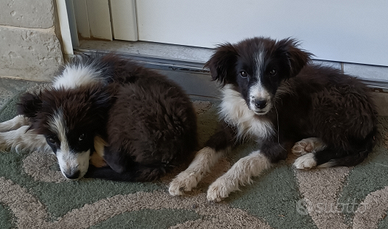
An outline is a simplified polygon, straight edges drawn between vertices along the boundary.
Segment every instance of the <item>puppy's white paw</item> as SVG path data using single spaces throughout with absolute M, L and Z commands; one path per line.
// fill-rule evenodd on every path
M 215 202 L 219 202 L 223 199 L 227 198 L 228 197 L 230 192 L 231 192 L 228 188 L 227 181 L 221 178 L 222 179 L 218 179 L 209 186 L 207 193 L 207 197 L 208 201 Z
M 183 191 L 190 191 L 193 189 L 192 188 L 196 187 L 200 179 L 200 178 L 195 172 L 183 171 L 175 178 L 170 182 L 169 187 L 169 191 L 170 195 L 174 196 L 183 195 Z
M 299 156 L 305 155 L 305 154 L 314 152 L 322 150 L 325 148 L 325 144 L 318 138 L 317 138 L 311 137 L 313 138 L 308 138 L 302 139 L 302 140 L 295 143 L 291 150 L 294 155 Z
M 300 169 L 310 169 L 314 167 L 316 167 L 317 163 L 316 161 L 313 153 L 308 153 L 296 159 L 294 163 L 295 168 Z

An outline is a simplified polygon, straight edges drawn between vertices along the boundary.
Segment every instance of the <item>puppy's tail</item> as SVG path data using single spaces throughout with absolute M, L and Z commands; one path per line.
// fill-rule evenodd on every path
M 159 178 L 166 173 L 166 169 L 162 167 L 150 167 L 139 165 L 132 167 L 131 170 L 126 171 L 119 173 L 115 171 L 111 168 L 107 166 L 107 167 L 98 168 L 90 164 L 88 171 L 85 176 L 87 178 L 97 178 L 116 181 L 137 182 L 142 182 L 153 181 Z
M 378 131 L 377 131 L 376 127 L 372 132 L 368 134 L 364 141 L 361 141 L 359 145 L 361 145 L 349 155 L 344 157 L 332 159 L 329 161 L 325 163 L 318 166 L 319 167 L 324 167 L 345 166 L 354 166 L 362 162 L 368 155 L 373 149 L 377 140 Z

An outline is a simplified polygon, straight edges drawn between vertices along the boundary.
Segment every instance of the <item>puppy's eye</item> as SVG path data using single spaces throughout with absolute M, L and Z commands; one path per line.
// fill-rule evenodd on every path
M 240 75 L 242 78 L 246 78 L 248 75 L 246 71 L 242 71 L 241 70 Z
M 56 144 L 56 137 L 50 136 L 46 138 L 47 142 L 50 144 Z
M 271 69 L 269 72 L 269 73 L 271 76 L 275 76 L 277 73 L 276 69 Z
M 78 141 L 83 141 L 85 138 L 85 134 L 83 133 L 79 135 L 79 137 Z

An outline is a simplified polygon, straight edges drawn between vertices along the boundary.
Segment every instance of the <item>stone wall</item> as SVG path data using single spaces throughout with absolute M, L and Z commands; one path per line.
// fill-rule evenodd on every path
M 0 0 L 0 78 L 12 78 L 39 81 L 48 81 L 52 79 L 53 75 L 64 61 L 60 42 L 57 36 L 56 31 L 57 24 L 55 14 L 55 0 Z

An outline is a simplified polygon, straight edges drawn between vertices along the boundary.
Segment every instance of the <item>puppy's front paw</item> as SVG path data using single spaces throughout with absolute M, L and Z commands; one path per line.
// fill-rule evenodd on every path
M 300 169 L 310 169 L 316 166 L 317 164 L 313 153 L 308 153 L 296 159 L 294 163 L 295 168 Z
M 90 158 L 90 163 L 94 166 L 98 168 L 104 167 L 107 166 L 107 165 L 104 159 L 97 154 L 98 153 L 93 153 Z
M 178 176 L 172 180 L 169 186 L 169 191 L 170 195 L 174 196 L 183 195 L 183 191 L 190 191 L 193 189 L 192 188 L 196 187 L 200 179 L 196 173 L 188 171 L 184 171 L 177 175 Z
M 221 178 L 222 179 L 218 179 L 209 186 L 207 193 L 207 197 L 208 201 L 215 202 L 219 202 L 223 199 L 227 198 L 229 196 L 230 190 L 228 190 L 227 181 Z

